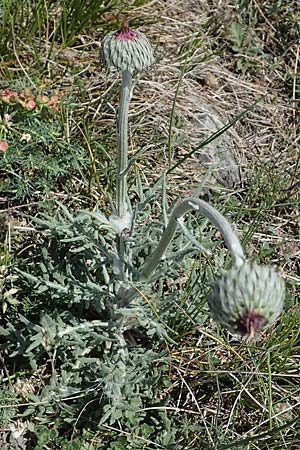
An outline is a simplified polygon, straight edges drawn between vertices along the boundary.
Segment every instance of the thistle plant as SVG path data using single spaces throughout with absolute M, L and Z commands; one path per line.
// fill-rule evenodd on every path
M 170 317 L 177 314 L 178 291 L 173 282 L 198 252 L 213 247 L 211 231 L 202 222 L 200 243 L 193 227 L 188 226 L 193 217 L 191 213 L 203 215 L 220 231 L 232 258 L 232 267 L 216 282 L 208 299 L 208 304 L 213 318 L 232 333 L 250 337 L 275 322 L 282 309 L 284 297 L 284 283 L 272 269 L 247 262 L 242 246 L 233 227 L 222 214 L 196 194 L 179 202 L 169 212 L 163 197 L 164 221 L 153 217 L 153 199 L 156 194 L 155 188 L 144 189 L 141 183 L 137 180 L 137 190 L 140 200 L 131 205 L 126 178 L 133 161 L 128 158 L 128 114 L 134 76 L 150 67 L 154 61 L 151 45 L 145 36 L 124 24 L 120 31 L 109 33 L 103 40 L 101 46 L 101 60 L 104 66 L 118 70 L 122 75 L 121 94 L 117 120 L 118 145 L 117 160 L 116 200 L 112 214 L 108 219 L 100 210 L 72 213 L 62 204 L 56 213 L 50 216 L 43 214 L 33 220 L 47 238 L 47 246 L 42 242 L 42 251 L 29 261 L 25 271 L 18 270 L 18 280 L 22 280 L 22 296 L 28 284 L 31 299 L 40 313 L 39 324 L 18 313 L 16 326 L 10 323 L 5 327 L 0 326 L 0 334 L 5 338 L 0 346 L 15 355 L 28 358 L 34 371 L 46 361 L 51 361 L 52 376 L 42 393 L 47 398 L 57 399 L 52 406 L 53 416 L 64 402 L 72 401 L 72 415 L 77 418 L 90 407 L 90 414 L 100 411 L 100 423 L 120 424 L 134 429 L 149 420 L 144 404 L 155 404 L 165 362 L 162 354 L 158 353 L 162 339 L 172 339 L 174 335 L 170 329 Z M 197 307 L 199 297 L 204 297 L 201 285 L 196 283 L 191 296 Z M 161 286 L 167 280 L 167 293 L 163 296 Z
M 151 275 L 159 265 L 177 229 L 177 225 L 189 211 L 199 212 L 208 218 L 220 231 L 230 252 L 233 263 L 233 268 L 217 282 L 214 287 L 208 303 L 213 317 L 230 331 L 244 335 L 253 335 L 257 331 L 266 328 L 274 322 L 281 312 L 284 298 L 284 283 L 271 269 L 246 263 L 244 253 L 237 236 L 224 216 L 208 203 L 196 197 L 191 197 L 181 202 L 174 210 L 156 248 L 151 255 L 145 262 L 139 273 L 139 281 L 144 283 L 151 282 Z M 109 33 L 102 42 L 101 49 L 101 59 L 104 65 L 109 68 L 114 68 L 122 72 L 122 80 L 121 97 L 118 118 L 118 155 L 117 178 L 117 215 L 110 218 L 122 235 L 123 229 L 130 229 L 130 206 L 128 198 L 126 180 L 129 167 L 128 162 L 128 114 L 132 81 L 132 74 L 139 72 L 151 66 L 154 61 L 151 45 L 144 34 L 129 28 L 126 22 L 119 31 Z M 129 304 L 138 294 L 134 286 L 121 291 L 124 303 Z M 125 247 L 119 244 L 119 259 L 123 261 Z
M 131 208 L 129 198 L 127 194 L 128 150 L 128 119 L 129 105 L 132 93 L 132 75 L 141 72 L 149 67 L 154 63 L 153 50 L 148 40 L 144 34 L 129 28 L 128 23 L 125 21 L 119 31 L 109 33 L 102 41 L 100 55 L 102 63 L 108 68 L 112 68 L 121 71 L 122 75 L 122 82 L 120 102 L 117 123 L 118 147 L 117 170 L 116 209 L 116 213 L 110 217 L 111 222 L 120 233 L 117 246 L 118 252 L 118 268 L 119 278 L 122 282 L 126 276 L 123 263 L 125 250 L 125 243 L 122 235 L 123 231 L 131 229 Z

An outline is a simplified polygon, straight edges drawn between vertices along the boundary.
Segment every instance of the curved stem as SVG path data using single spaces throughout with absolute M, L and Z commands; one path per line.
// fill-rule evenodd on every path
M 117 191 L 116 195 L 117 211 L 117 215 L 122 219 L 128 210 L 127 200 L 128 202 L 127 189 L 127 179 L 128 157 L 128 118 L 130 98 L 132 81 L 132 77 L 130 71 L 122 71 L 122 84 L 120 102 L 118 114 L 117 128 L 118 138 L 118 151 L 117 174 Z
M 239 240 L 232 227 L 225 217 L 212 206 L 203 200 L 196 197 L 191 197 L 182 201 L 174 210 L 170 217 L 169 222 L 165 230 L 155 251 L 145 263 L 140 275 L 140 281 L 147 281 L 158 265 L 175 233 L 177 226 L 177 221 L 184 216 L 187 212 L 192 211 L 200 212 L 210 220 L 218 229 L 221 233 L 229 250 L 233 260 L 233 264 L 238 265 L 242 264 L 245 260 L 245 256 Z M 136 296 L 136 292 L 133 287 L 127 293 L 126 297 L 127 301 L 131 301 Z

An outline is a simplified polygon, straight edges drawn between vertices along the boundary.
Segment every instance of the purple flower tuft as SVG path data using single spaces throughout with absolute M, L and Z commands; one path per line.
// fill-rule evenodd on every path
M 135 30 L 131 29 L 128 27 L 124 27 L 122 28 L 114 34 L 114 38 L 116 39 L 125 41 L 130 40 L 137 38 L 137 33 Z
M 246 308 L 242 314 L 240 314 L 236 322 L 236 325 L 238 332 L 244 335 L 255 335 L 257 331 L 261 330 L 266 324 L 266 320 L 264 316 L 258 313 L 254 310 L 249 310 L 251 309 Z

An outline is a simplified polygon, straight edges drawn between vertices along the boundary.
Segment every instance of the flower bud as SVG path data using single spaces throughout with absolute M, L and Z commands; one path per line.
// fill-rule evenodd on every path
M 253 336 L 259 331 L 268 328 L 278 317 L 282 311 L 285 294 L 285 285 L 283 280 L 270 268 L 266 266 L 261 266 L 255 263 L 248 263 L 246 262 L 239 266 L 234 266 L 221 277 L 215 284 L 212 292 L 209 297 L 208 302 L 213 318 L 230 332 L 234 334 Z
M 131 29 L 125 24 L 119 31 L 111 32 L 105 36 L 101 44 L 100 56 L 103 65 L 109 68 L 114 68 L 121 71 L 128 71 L 132 74 L 134 72 L 140 72 L 148 68 L 154 63 L 154 59 L 152 47 L 146 36 L 141 32 Z

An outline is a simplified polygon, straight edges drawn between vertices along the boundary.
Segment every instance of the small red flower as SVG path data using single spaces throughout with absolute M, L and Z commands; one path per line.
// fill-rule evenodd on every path
M 12 90 L 11 88 L 6 88 L 1 94 L 1 98 L 4 102 L 9 104 L 11 103 L 15 103 L 18 97 L 18 93 L 17 92 Z
M 59 99 L 58 95 L 52 95 L 50 99 L 50 100 L 47 105 L 55 111 L 58 111 L 59 109 Z
M 19 103 L 25 108 L 29 110 L 31 110 L 35 109 L 36 105 L 36 103 L 34 99 L 32 98 L 24 100 L 19 100 Z
M 35 108 L 36 106 L 36 102 L 31 98 L 32 99 L 28 99 L 26 103 L 25 108 L 26 108 L 30 110 L 36 109 Z
M 5 152 L 8 148 L 9 146 L 6 140 L 0 140 L 0 151 Z

